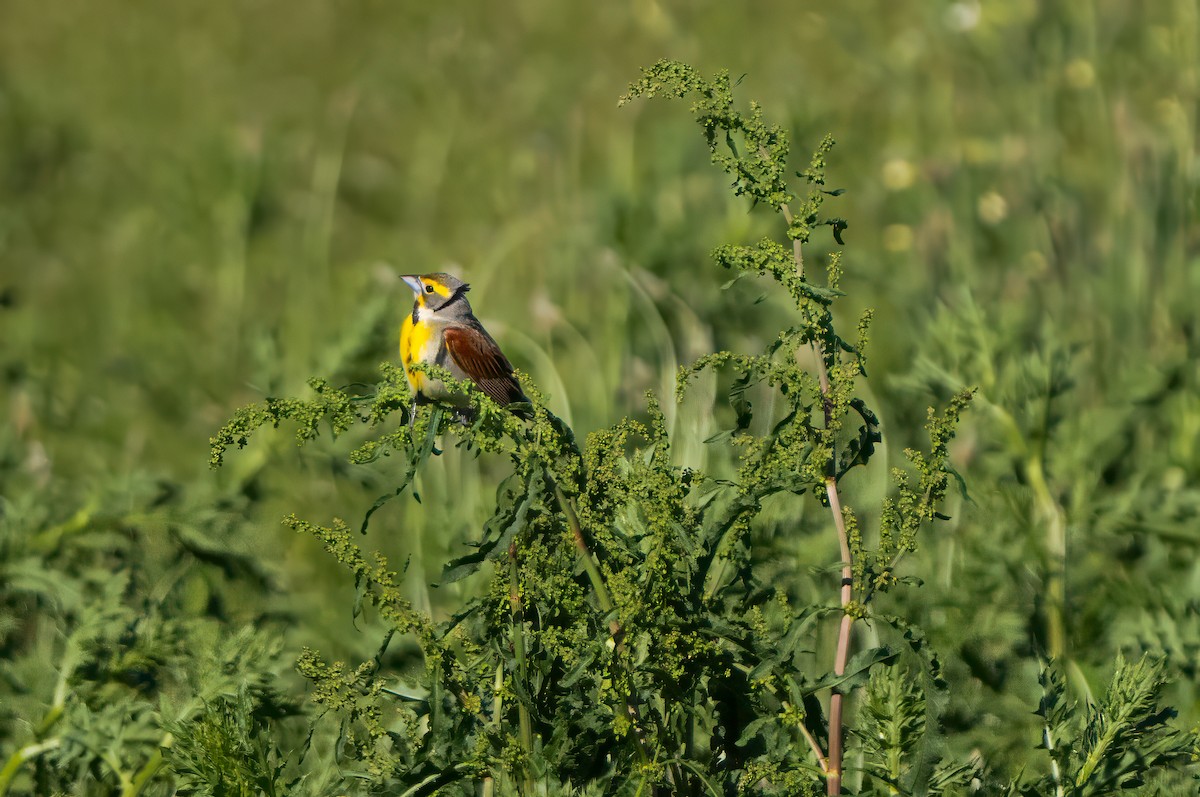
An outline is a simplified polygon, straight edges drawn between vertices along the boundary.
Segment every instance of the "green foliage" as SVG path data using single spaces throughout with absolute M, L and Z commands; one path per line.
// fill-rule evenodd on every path
M 177 777 L 178 786 L 186 792 L 217 797 L 252 797 L 259 794 L 274 797 L 294 792 L 297 783 L 284 778 L 287 757 L 271 737 L 269 723 L 257 714 L 260 703 L 244 688 L 235 697 L 223 696 L 204 706 L 195 718 L 172 726 L 174 742 L 168 750 L 168 762 Z
M 371 508 L 404 491 L 447 434 L 462 452 L 504 454 L 513 472 L 498 488 L 496 509 L 470 553 L 447 562 L 442 579 L 447 585 L 478 574 L 490 577 L 480 594 L 440 624 L 414 608 L 382 553 L 366 554 L 342 520 L 323 527 L 289 516 L 285 525 L 313 536 L 355 577 L 355 618 L 373 608 L 388 631 L 376 657 L 352 667 L 307 649 L 297 667 L 312 684 L 312 702 L 338 720 L 338 758 L 374 789 L 466 793 L 482 780 L 485 790 L 556 792 L 580 783 L 603 794 L 664 789 L 679 793 L 770 791 L 794 794 L 841 788 L 841 759 L 827 758 L 824 749 L 841 751 L 841 709 L 825 714 L 818 697 L 829 691 L 833 702 L 869 683 L 855 727 L 866 785 L 883 793 L 963 794 L 973 778 L 992 790 L 1004 783 L 973 760 L 950 759 L 939 729 L 947 685 L 924 633 L 903 618 L 873 613 L 874 598 L 901 583 L 895 572 L 902 558 L 917 551 L 918 530 L 938 518 L 952 477 L 949 446 L 974 391 L 960 388 L 942 413 L 928 412 L 929 450 L 906 449 L 910 470 L 892 469 L 893 486 L 878 508 L 879 531 L 869 543 L 855 511 L 840 501 L 841 483 L 854 468 L 868 465 L 882 439 L 878 418 L 858 394 L 870 313 L 862 315 L 853 345 L 835 333 L 833 311 L 842 270 L 840 256 L 829 256 L 825 285 L 810 283 L 799 248 L 818 224 L 828 138 L 801 176 L 813 188 L 797 215 L 782 181 L 789 138 L 754 106 L 747 116 L 734 110 L 727 74 L 708 82 L 683 65 L 663 62 L 647 71 L 630 95 L 699 96 L 693 107 L 716 163 L 735 176 L 734 193 L 767 202 L 785 216 L 792 252 L 769 239 L 754 247 L 722 246 L 713 255 L 722 267 L 772 277 L 792 301 L 797 321 L 757 355 L 716 352 L 681 370 L 679 394 L 705 370 L 731 368 L 734 427 L 708 440 L 738 452 L 735 479 L 718 479 L 674 463 L 666 416 L 651 393 L 647 423 L 627 420 L 590 435 L 583 449 L 530 383 L 531 423 L 523 423 L 468 385 L 458 385 L 477 411 L 472 426 L 455 425 L 438 408 L 414 417 L 391 366 L 374 393 L 354 398 L 317 379 L 312 400 L 270 400 L 239 412 L 213 439 L 213 465 L 260 426 L 295 420 L 302 444 L 326 421 L 336 437 L 360 422 L 374 433 L 349 459 L 365 465 L 394 450 L 409 452 L 401 480 Z M 794 608 L 787 592 L 761 579 L 752 532 L 768 497 L 813 495 L 828 510 L 843 545 L 845 587 L 839 607 L 820 602 Z M 1137 672 L 1142 691 L 1128 691 L 1128 673 L 1119 668 L 1105 708 L 1084 730 L 1080 764 L 1054 746 L 1050 779 L 1077 768 L 1080 787 L 1104 764 L 1118 768 L 1096 782 L 1131 783 L 1182 757 L 1181 736 L 1160 726 L 1158 673 Z M 869 647 L 827 669 L 810 655 L 821 619 L 833 614 L 868 621 L 877 635 L 892 627 L 918 657 L 923 688 L 894 668 L 900 650 L 887 645 Z M 394 635 L 415 640 L 422 666 L 393 672 L 384 655 Z M 750 393 L 774 390 L 771 415 L 756 424 Z M 1069 709 L 1046 710 L 1048 740 L 1064 735 Z M 402 431 L 385 431 L 396 410 L 409 417 Z M 850 624 L 842 622 L 839 646 L 848 645 Z
M 1197 517 L 1200 512 L 1200 330 L 1194 320 L 1200 268 L 1194 225 L 1198 21 L 1193 3 L 919 3 L 841 7 L 765 2 L 751 16 L 728 4 L 457 6 L 293 3 L 147 5 L 132 16 L 111 0 L 48 6 L 13 0 L 0 27 L 0 608 L 0 776 L 9 794 L 203 793 L 240 787 L 330 796 L 369 792 L 378 780 L 363 762 L 432 759 L 414 792 L 475 782 L 484 795 L 537 790 L 602 795 L 614 779 L 585 782 L 546 744 L 547 721 L 523 707 L 549 656 L 572 661 L 578 684 L 598 676 L 608 714 L 627 717 L 627 683 L 657 685 L 658 650 L 627 647 L 631 670 L 618 669 L 610 619 L 623 610 L 622 636 L 664 641 L 651 614 L 691 606 L 669 602 L 683 529 L 735 512 L 743 460 L 792 407 L 759 371 L 725 403 L 740 366 L 734 359 L 688 375 L 683 403 L 670 402 L 680 366 L 716 350 L 761 357 L 779 334 L 813 338 L 844 367 L 862 368 L 832 450 L 849 555 L 838 552 L 819 468 L 763 497 L 713 556 L 707 612 L 739 607 L 740 573 L 774 594 L 763 605 L 768 627 L 800 626 L 790 667 L 824 687 L 760 726 L 746 744 L 803 759 L 744 755 L 743 790 L 804 793 L 819 785 L 801 728 L 823 730 L 841 620 L 835 563 L 849 558 L 854 647 L 845 671 L 846 793 L 956 791 L 983 794 L 1056 794 L 1038 706 L 1045 658 L 1060 676 L 1060 705 L 1075 707 L 1055 741 L 1082 768 L 1088 713 L 1105 703 L 1116 655 L 1161 659 L 1163 734 L 1200 723 Z M 509 456 L 449 447 L 458 430 L 422 412 L 409 439 L 404 379 L 376 371 L 408 301 L 393 272 L 445 268 L 468 278 L 483 320 L 579 436 L 582 476 L 550 486 L 541 468 L 519 473 Z M 383 606 L 441 630 L 471 599 L 488 594 L 491 626 L 469 617 L 447 639 L 452 662 L 505 663 L 490 673 L 496 727 L 463 746 L 476 715 L 429 696 L 428 684 L 463 676 L 428 667 L 416 634 L 389 634 Z M 919 507 L 923 477 L 902 450 L 933 456 L 921 427 L 969 386 L 977 391 L 947 450 L 946 522 L 922 523 L 911 553 L 880 517 L 899 465 Z M 688 82 L 686 102 L 737 129 L 693 148 L 688 116 L 648 102 L 614 113 L 611 97 L 646 53 L 689 53 L 699 69 L 663 64 L 653 82 Z M 259 435 L 215 475 L 204 471 L 203 440 L 240 404 L 290 432 Z M 540 608 L 505 589 L 531 579 L 510 545 L 545 515 L 566 543 L 538 552 L 563 608 L 543 623 L 550 586 L 528 586 Z M 805 180 L 806 152 L 789 167 L 746 146 L 745 129 L 774 149 L 772 122 L 800 143 L 837 131 L 827 185 Z M 1119 793 L 1194 796 L 1194 765 L 1174 756 Z M 252 626 L 270 654 L 231 665 L 285 697 L 207 671 Z M 1092 774 L 1153 760 L 1154 734 L 1135 734 L 1128 748 L 1109 744 Z M 570 500 L 613 608 L 605 611 L 554 485 Z M 897 769 L 869 746 L 868 705 L 904 750 Z M 704 794 L 720 793 L 733 778 L 680 758 Z M 588 631 L 611 656 L 585 663 L 573 646 Z M 88 743 L 69 770 L 56 765 L 65 735 Z M 831 212 L 852 221 L 844 275 L 832 256 L 843 231 Z M 852 352 L 822 338 L 821 298 Z M 629 508 L 648 552 L 625 555 Z M 482 651 L 466 645 L 507 618 L 504 637 Z M 662 440 L 681 477 L 660 474 L 653 440 Z M 324 549 L 322 528 L 337 532 L 346 566 Z M 690 643 L 667 645 L 673 670 L 687 666 Z M 264 405 L 264 396 L 297 396 L 308 409 Z M 303 392 L 312 373 L 330 376 L 323 395 Z M 769 659 L 773 631 L 742 660 Z M 647 388 L 663 400 L 659 420 L 642 403 Z M 664 544 L 653 580 L 636 572 Z M 787 196 L 792 221 L 762 210 Z M 733 81 L 706 77 L 721 63 L 736 65 Z M 712 249 L 737 272 L 702 267 Z M 379 425 L 359 420 L 389 394 Z M 723 181 L 759 205 L 727 201 Z M 762 99 L 761 109 L 733 103 L 743 91 Z M 791 262 L 803 238 L 807 278 Z M 625 768 L 628 791 L 652 790 Z M 515 451 L 508 436 L 475 440 Z M 297 450 L 290 431 L 317 434 Z M 808 375 L 819 359 L 800 346 Z M 660 718 L 640 703 L 645 728 Z
M 931 795 L 969 794 L 971 778 L 981 775 L 972 761 L 944 764 L 940 759 L 944 753 L 939 736 L 928 727 L 930 712 L 920 681 L 902 667 L 873 670 L 863 697 L 856 733 L 861 742 L 866 774 L 872 790 L 864 793 L 887 794 L 912 794 L 922 790 Z M 938 721 L 935 713 L 931 720 Z
M 789 150 L 789 137 L 779 125 L 764 123 L 760 106 L 752 102 L 748 114 L 735 110 L 729 74 L 723 70 L 711 80 L 703 78 L 689 65 L 665 60 L 645 70 L 641 79 L 631 86 L 629 94 L 622 98 L 621 105 L 636 97 L 662 96 L 677 98 L 697 96 L 691 111 L 703 129 L 713 162 L 735 178 L 732 187 L 737 196 L 750 196 L 756 203 L 761 201 L 772 207 L 788 204 L 795 198 L 788 190 L 787 158 Z M 821 171 L 809 178 L 810 183 L 823 183 L 823 154 L 831 145 L 824 143 L 813 161 Z M 789 237 L 800 238 L 789 229 Z M 741 138 L 741 149 L 734 138 Z
M 706 369 L 730 366 L 737 373 L 730 394 L 737 425 L 713 439 L 741 452 L 736 479 L 730 483 L 674 464 L 665 414 L 650 394 L 647 424 L 629 420 L 590 435 L 580 450 L 571 431 L 547 410 L 531 384 L 532 423 L 524 424 L 466 385 L 459 385 L 478 412 L 471 427 L 455 425 L 436 409 L 409 419 L 408 431 L 382 432 L 390 413 L 415 409 L 396 397 L 397 372 L 388 369 L 375 394 L 355 399 L 316 380 L 312 401 L 274 400 L 240 411 L 212 440 L 214 465 L 231 444 L 244 445 L 256 427 L 292 418 L 304 443 L 327 421 L 336 436 L 356 420 L 379 433 L 350 456 L 352 461 L 369 461 L 361 453 L 408 447 L 409 469 L 389 495 L 402 492 L 441 434 L 457 437 L 457 449 L 507 454 L 514 473 L 499 487 L 497 507 L 471 553 L 446 563 L 442 582 L 456 582 L 490 565 L 490 584 L 445 622 L 436 624 L 413 609 L 382 553 L 365 554 L 343 521 L 326 528 L 289 516 L 285 525 L 313 535 L 353 575 L 358 595 L 354 614 L 373 606 L 392 634 L 414 637 L 424 665 L 420 672 L 391 675 L 377 658 L 351 668 L 306 651 L 297 666 L 313 684 L 313 702 L 340 719 L 340 756 L 378 788 L 464 791 L 480 778 L 520 790 L 567 788 L 570 783 L 599 785 L 606 794 L 664 788 L 684 793 L 754 789 L 763 782 L 787 794 L 822 790 L 826 760 L 812 757 L 821 739 L 843 731 L 828 728 L 817 696 L 827 690 L 847 695 L 898 656 L 888 645 L 865 649 L 833 671 L 815 669 L 807 654 L 821 619 L 837 610 L 820 603 L 800 608 L 756 573 L 751 527 L 770 495 L 812 493 L 827 507 L 839 481 L 853 467 L 867 464 L 881 438 L 873 414 L 855 394 L 869 315 L 863 317 L 854 346 L 835 334 L 830 304 L 839 296 L 840 259 L 831 257 L 826 286 L 809 283 L 796 251 L 765 243 L 756 249 L 724 247 L 713 258 L 724 267 L 772 276 L 793 299 L 800 325 L 781 333 L 762 354 L 712 353 L 681 372 L 681 387 Z M 730 154 L 714 149 L 716 162 L 739 176 L 734 192 L 769 200 L 790 217 L 787 194 L 770 182 L 781 176 L 789 139 L 778 127 L 766 128 L 759 108 L 745 118 L 729 108 L 727 77 L 709 84 L 682 67 L 660 64 L 633 91 L 649 93 L 655 76 L 670 75 L 676 95 L 694 91 L 717 103 L 699 115 L 711 145 L 718 131 Z M 948 485 L 947 446 L 970 391 L 957 396 L 943 415 L 930 414 L 930 452 L 908 452 L 919 482 L 897 470 L 897 494 L 881 512 L 883 549 L 870 555 L 890 567 L 899 553 L 914 551 L 917 526 L 933 520 Z M 763 434 L 750 431 L 754 413 L 745 393 L 760 383 L 775 390 L 782 403 Z M 861 600 L 841 607 L 854 617 L 866 617 L 869 594 L 887 579 L 862 570 L 855 584 Z M 804 176 L 811 185 L 824 184 L 825 141 Z M 820 195 L 813 194 L 801 224 L 814 224 Z M 803 351 L 817 351 L 817 373 L 805 369 Z M 863 423 L 855 434 L 844 433 L 847 415 Z M 855 523 L 856 557 L 865 558 Z M 369 408 L 364 414 L 349 412 L 355 401 Z
M 1107 690 L 1097 703 L 1080 707 L 1069 697 L 1062 675 L 1048 665 L 1042 672 L 1043 697 L 1037 713 L 1043 722 L 1043 745 L 1052 762 L 1051 772 L 1034 783 L 1020 786 L 1023 794 L 1110 795 L 1139 790 L 1153 780 L 1151 774 L 1176 772 L 1196 760 L 1197 733 L 1185 733 L 1166 724 L 1176 713 L 1159 705 L 1166 680 L 1163 663 L 1145 654 L 1134 664 L 1119 655 Z
M 318 395 L 314 400 L 304 401 L 297 399 L 268 399 L 261 403 L 240 408 L 233 418 L 210 441 L 210 465 L 215 468 L 222 464 L 224 455 L 230 446 L 244 447 L 255 430 L 269 423 L 277 428 L 284 419 L 297 424 L 297 443 L 302 444 L 318 436 L 320 423 L 327 420 L 334 436 L 349 429 L 354 421 L 354 406 L 349 397 L 320 379 L 310 379 L 308 385 Z M 379 392 L 370 411 L 374 416 L 380 406 L 388 406 L 394 402 L 407 403 L 394 388 L 397 380 L 393 371 L 389 385 L 394 390 Z
M 206 726 L 212 706 L 236 699 L 238 706 L 277 719 L 297 711 L 294 702 L 276 687 L 281 646 L 278 632 L 226 602 L 260 597 L 268 581 L 257 562 L 234 545 L 216 545 L 228 531 L 224 512 L 215 513 L 160 492 L 163 486 L 140 482 L 124 493 L 98 495 L 57 523 L 52 492 L 42 493 L 43 502 L 20 505 L 5 501 L 0 519 L 0 573 L 5 586 L 0 594 L 7 697 L 0 719 L 4 739 L 0 793 L 141 793 L 174 755 L 173 744 L 181 744 L 185 755 L 200 755 L 221 726 Z M 242 744 L 266 745 L 265 737 L 283 731 L 265 721 L 237 737 Z

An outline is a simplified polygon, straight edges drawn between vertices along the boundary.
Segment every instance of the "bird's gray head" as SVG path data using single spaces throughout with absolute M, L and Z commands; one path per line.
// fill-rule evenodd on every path
M 400 277 L 414 293 L 415 299 L 414 312 L 424 309 L 437 312 L 457 303 L 461 303 L 464 307 L 469 308 L 465 296 L 470 286 L 455 276 L 442 272 L 422 275 L 405 275 Z

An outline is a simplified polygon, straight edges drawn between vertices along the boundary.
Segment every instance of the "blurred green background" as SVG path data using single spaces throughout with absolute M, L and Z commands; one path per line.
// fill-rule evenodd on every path
M 967 745 L 1019 757 L 1037 742 L 1027 728 L 1037 697 L 1035 651 L 1055 648 L 1074 662 L 1081 689 L 1104 679 L 1117 648 L 1165 651 L 1182 673 L 1175 698 L 1185 722 L 1200 719 L 1193 679 L 1200 654 L 1200 490 L 1200 241 L 1196 221 L 1200 14 L 1189 0 L 1155 2 L 802 2 L 424 3 L 344 2 L 146 3 L 3 0 L 0 10 L 0 474 L 10 564 L 30 534 L 103 525 L 149 550 L 148 591 L 170 572 L 196 612 L 232 623 L 276 616 L 292 649 L 306 643 L 355 658 L 378 642 L 350 624 L 348 580 L 315 544 L 278 526 L 283 513 L 354 522 L 400 471 L 400 463 L 350 468 L 345 440 L 296 449 L 289 433 L 264 434 L 215 474 L 207 470 L 207 439 L 238 406 L 267 396 L 304 394 L 306 377 L 374 383 L 411 301 L 397 274 L 447 269 L 470 281 L 476 313 L 581 435 L 642 409 L 645 389 L 669 397 L 678 365 L 719 347 L 753 352 L 787 323 L 784 306 L 747 280 L 730 287 L 707 257 L 714 245 L 780 234 L 779 217 L 731 198 L 683 104 L 615 102 L 642 67 L 664 56 L 743 76 L 737 92 L 793 133 L 796 170 L 827 131 L 839 141 L 829 164 L 830 186 L 847 190 L 825 208 L 847 219 L 845 328 L 867 307 L 876 308 L 868 400 L 880 413 L 892 458 L 919 441 L 926 408 L 961 383 L 982 388 L 954 455 L 970 491 L 912 568 L 928 583 L 893 607 L 926 625 L 960 686 L 950 712 Z M 450 450 L 420 478 L 421 504 L 404 496 L 376 516 L 370 541 L 410 567 L 412 598 L 440 612 L 458 601 L 458 589 L 430 590 L 443 560 L 476 534 L 507 464 Z M 683 461 L 698 465 L 724 410 L 712 379 L 671 414 Z M 795 507 L 781 507 L 762 539 L 807 566 L 836 561 L 836 545 L 817 519 L 797 537 Z M 10 654 L 34 633 L 1 623 Z M 865 476 L 859 497 L 867 513 L 878 478 Z M 833 243 L 823 238 L 808 248 L 812 264 Z M 1046 585 L 1065 571 L 1062 601 Z

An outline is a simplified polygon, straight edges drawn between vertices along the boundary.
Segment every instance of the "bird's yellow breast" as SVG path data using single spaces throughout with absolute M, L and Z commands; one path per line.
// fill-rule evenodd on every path
M 432 359 L 433 355 L 429 350 L 434 333 L 434 326 L 427 323 L 414 323 L 412 316 L 408 314 L 405 318 L 400 331 L 400 356 L 409 382 L 414 391 L 420 392 L 427 378 L 423 374 L 413 372 L 410 367 L 415 363 L 427 362 Z

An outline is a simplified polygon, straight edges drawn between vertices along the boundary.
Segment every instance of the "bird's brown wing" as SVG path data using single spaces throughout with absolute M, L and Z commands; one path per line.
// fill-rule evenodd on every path
M 518 401 L 527 400 L 513 374 L 513 368 L 496 343 L 486 332 L 472 327 L 456 327 L 446 328 L 444 335 L 445 345 L 452 359 L 479 387 L 486 394 L 502 406 Z

